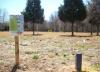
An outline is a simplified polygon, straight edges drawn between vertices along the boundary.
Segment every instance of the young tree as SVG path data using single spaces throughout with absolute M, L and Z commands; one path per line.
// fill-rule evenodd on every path
M 24 17 L 26 22 L 31 22 L 33 25 L 33 36 L 34 34 L 34 24 L 37 23 L 43 23 L 44 19 L 44 9 L 42 9 L 40 3 L 42 2 L 39 0 L 28 0 L 27 3 L 27 5 L 24 12 L 23 13 Z
M 73 29 L 75 20 L 76 21 L 81 21 L 85 19 L 87 15 L 86 12 L 86 8 L 82 0 L 64 0 L 64 5 L 61 5 L 59 8 L 58 15 L 60 20 L 62 20 L 64 22 L 68 21 L 72 23 L 72 28 L 71 26 L 72 32 L 72 36 L 74 36 L 74 30 Z

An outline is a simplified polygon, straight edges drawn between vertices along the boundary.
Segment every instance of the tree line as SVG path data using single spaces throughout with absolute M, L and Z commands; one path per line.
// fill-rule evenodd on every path
M 65 31 L 66 27 L 67 24 L 71 24 L 71 29 L 70 27 L 72 34 L 73 37 L 74 35 L 74 26 L 78 26 L 80 23 L 82 27 L 83 25 L 84 27 L 84 23 L 83 21 L 87 20 L 89 25 L 90 22 L 91 26 L 91 36 L 93 32 L 93 27 L 94 29 L 96 25 L 97 29 L 97 35 L 99 35 L 99 22 L 100 12 L 98 12 L 100 9 L 100 8 L 97 7 L 100 7 L 100 3 L 99 5 L 100 1 L 98 0 L 90 0 L 92 1 L 88 2 L 88 6 L 85 6 L 83 2 L 83 0 L 64 0 L 63 3 L 64 1 L 63 5 L 61 5 L 55 15 L 57 16 L 55 16 L 51 15 L 49 24 L 48 27 L 49 25 L 48 29 L 50 29 L 54 31 L 57 31 L 58 27 L 60 30 L 61 25 L 62 26 L 64 27 L 61 29 Z M 27 5 L 24 12 L 21 14 L 23 14 L 25 18 L 25 22 L 31 22 L 32 26 L 33 24 L 32 30 L 33 28 L 33 35 L 34 33 L 34 25 L 39 23 L 41 23 L 39 24 L 44 23 L 44 10 L 45 9 L 41 8 L 41 1 L 39 0 L 28 0 L 27 3 Z M 57 22 L 61 22 L 62 24 L 63 25 L 59 24 L 59 26 Z M 53 29 L 51 28 L 54 27 Z
M 74 36 L 74 32 L 90 32 L 92 36 L 93 34 L 93 32 L 97 32 L 97 35 L 99 35 L 99 30 L 100 32 L 99 28 L 100 20 L 99 22 L 100 18 L 100 0 L 93 0 L 87 1 L 87 5 L 86 6 L 83 2 L 83 0 L 63 0 L 63 4 L 58 8 L 58 12 L 56 12 L 53 14 L 51 14 L 49 22 L 48 20 L 47 22 L 44 18 L 44 10 L 41 6 L 41 0 L 27 0 L 27 3 L 24 11 L 22 12 L 21 12 L 24 16 L 25 25 L 23 26 L 25 26 L 25 30 L 29 30 L 33 31 L 33 35 L 34 35 L 34 31 L 53 31 L 57 32 L 62 31 L 67 32 L 65 31 L 70 32 L 72 32 L 72 36 Z

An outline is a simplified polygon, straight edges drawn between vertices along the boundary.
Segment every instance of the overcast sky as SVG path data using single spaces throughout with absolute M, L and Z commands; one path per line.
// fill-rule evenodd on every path
M 21 12 L 25 9 L 27 0 L 0 0 L 0 9 L 6 9 L 4 10 L 8 11 L 8 12 L 11 16 L 12 14 L 15 15 L 20 14 L 20 12 Z M 54 12 L 58 11 L 58 7 L 63 3 L 63 0 L 41 0 L 41 4 L 43 9 L 44 7 L 44 11 L 45 19 L 48 20 L 49 20 L 50 15 Z M 86 0 L 83 1 L 86 2 Z

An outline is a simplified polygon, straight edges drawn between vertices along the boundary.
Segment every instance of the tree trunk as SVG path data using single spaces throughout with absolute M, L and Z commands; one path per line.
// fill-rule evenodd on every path
M 76 32 L 78 32 L 79 26 L 79 24 L 77 22 L 76 28 Z
M 74 28 L 74 22 L 72 22 L 72 27 L 71 25 L 72 32 L 72 36 L 74 36 L 74 31 L 73 26 Z
M 36 29 L 38 33 L 39 29 L 39 24 L 36 24 L 37 28 L 38 29 Z
M 99 36 L 99 24 L 97 24 L 97 36 Z
M 61 26 L 59 22 L 59 32 L 61 32 Z
M 82 32 L 84 32 L 84 25 L 82 25 Z
M 56 23 L 56 32 L 58 32 L 58 25 Z
M 54 32 L 56 32 L 56 24 L 54 22 Z
M 93 35 L 93 25 L 91 23 L 91 35 Z
M 64 23 L 64 32 L 66 32 L 66 25 L 65 24 L 67 23 Z
M 35 23 L 33 23 L 33 35 L 35 35 L 34 32 L 35 28 L 34 30 L 35 26 L 34 28 L 35 24 L 34 26 Z

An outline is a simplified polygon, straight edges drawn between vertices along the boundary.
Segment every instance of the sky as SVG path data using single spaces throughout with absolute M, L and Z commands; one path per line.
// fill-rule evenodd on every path
M 9 15 L 17 15 L 21 13 L 25 8 L 26 6 L 27 0 L 0 0 L 0 9 L 5 9 Z M 44 15 L 46 20 L 49 20 L 51 14 L 58 11 L 58 7 L 62 4 L 63 4 L 63 0 L 41 0 L 41 5 L 44 10 Z M 86 0 L 83 1 L 86 2 Z

